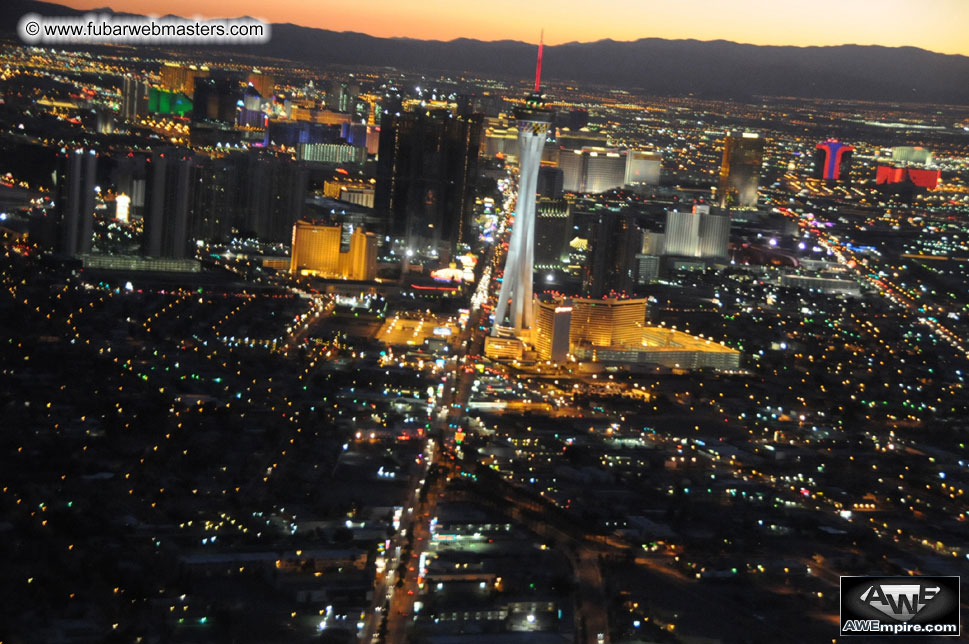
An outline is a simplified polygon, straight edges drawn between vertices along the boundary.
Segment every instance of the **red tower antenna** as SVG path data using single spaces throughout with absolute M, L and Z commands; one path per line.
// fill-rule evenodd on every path
M 540 42 L 538 50 L 535 84 L 535 93 L 539 93 L 540 89 L 541 69 L 542 63 L 544 30 L 542 29 L 540 38 Z

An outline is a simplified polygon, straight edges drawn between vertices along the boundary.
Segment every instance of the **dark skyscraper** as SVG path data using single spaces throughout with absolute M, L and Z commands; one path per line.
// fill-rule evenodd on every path
M 225 124 L 235 124 L 237 117 L 237 111 L 240 107 L 239 103 L 244 99 L 241 87 L 238 81 L 230 77 L 219 78 L 213 77 L 203 77 L 194 79 L 194 84 L 192 120 L 198 122 L 213 122 Z
M 62 149 L 57 156 L 56 170 L 53 177 L 56 191 L 55 204 L 56 211 L 55 218 L 57 228 L 55 249 L 58 254 L 71 257 L 76 255 L 90 252 L 92 246 L 93 222 L 96 200 L 95 189 L 98 157 L 95 150 L 79 149 Z
M 224 242 L 236 236 L 255 237 L 263 241 L 282 243 L 290 240 L 294 223 L 303 216 L 308 185 L 309 173 L 305 164 L 261 150 L 238 151 L 224 156 L 208 156 L 177 148 L 166 148 L 155 151 L 146 165 L 147 185 L 145 203 L 144 253 L 149 256 L 181 259 L 191 256 L 192 245 L 198 240 Z
M 379 214 L 388 218 L 388 228 L 395 241 L 416 252 L 436 252 L 441 258 L 452 255 L 457 244 L 467 238 L 474 206 L 478 151 L 482 124 L 479 114 L 463 119 L 445 111 L 433 112 L 409 112 L 391 116 L 386 114 L 381 127 L 375 197 L 375 208 Z
M 622 293 L 632 292 L 637 282 L 637 270 L 636 255 L 641 252 L 643 233 L 636 223 L 634 217 L 611 211 L 602 211 L 592 227 L 591 249 L 584 282 L 584 290 L 587 296 L 593 298 L 603 297 L 611 292 Z
M 564 185 L 564 174 L 561 168 L 549 166 L 541 166 L 538 175 L 537 191 L 539 196 L 550 199 L 557 199 L 562 196 Z
M 150 93 L 150 86 L 145 82 L 130 76 L 125 76 L 122 81 L 122 96 L 121 117 L 127 120 L 133 120 L 148 113 Z
M 536 208 L 536 216 L 534 262 L 535 268 L 560 268 L 568 262 L 568 244 L 571 231 L 570 204 L 563 199 L 554 200 L 542 198 L 537 201 Z
M 190 246 L 196 240 L 223 242 L 237 236 L 252 237 L 275 243 L 287 242 L 291 239 L 292 225 L 303 215 L 309 176 L 306 164 L 260 150 L 237 151 L 224 156 L 195 155 L 192 160 L 191 181 L 188 191 L 189 202 L 185 233 Z
M 470 94 L 459 94 L 455 96 L 456 111 L 456 115 L 462 117 L 470 117 L 474 112 L 474 96 Z
M 240 219 L 236 226 L 242 232 L 268 242 L 287 242 L 291 240 L 293 225 L 303 216 L 308 183 L 308 171 L 305 165 L 288 157 L 277 157 L 268 153 L 251 150 L 247 153 L 238 155 L 247 179 L 243 188 Z
M 589 115 L 587 110 L 582 108 L 577 108 L 569 111 L 565 120 L 567 126 L 570 130 L 577 131 L 587 126 L 589 122 Z
M 829 140 L 817 145 L 815 150 L 813 178 L 830 181 L 849 180 L 851 159 L 854 148 L 834 140 Z
M 724 150 L 720 175 L 718 198 L 720 207 L 739 207 L 746 208 L 755 207 L 757 203 L 757 195 L 764 150 L 764 140 L 755 134 L 745 133 L 739 136 L 732 134 L 727 135 L 724 142 Z
M 238 161 L 241 155 L 229 155 L 224 157 L 212 157 L 200 156 L 196 164 L 197 175 L 193 197 L 192 216 L 190 220 L 189 233 L 190 239 L 225 241 L 231 238 L 234 222 L 238 218 L 240 198 L 246 194 L 245 187 L 246 177 L 245 166 Z
M 164 148 L 154 152 L 149 161 L 143 248 L 144 254 L 151 257 L 183 259 L 189 256 L 188 230 L 195 165 L 192 153 L 188 150 L 176 148 Z

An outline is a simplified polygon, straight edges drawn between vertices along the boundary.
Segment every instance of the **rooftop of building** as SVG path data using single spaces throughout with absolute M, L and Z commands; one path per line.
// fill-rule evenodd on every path
M 663 327 L 648 326 L 643 329 L 643 348 L 653 351 L 659 350 L 680 351 L 686 350 L 695 351 L 730 353 L 740 353 L 716 341 L 691 335 L 687 333 Z

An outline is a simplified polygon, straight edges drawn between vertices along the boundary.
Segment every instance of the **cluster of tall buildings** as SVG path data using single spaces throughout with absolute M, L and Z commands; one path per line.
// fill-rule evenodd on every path
M 585 131 L 553 130 L 551 124 L 541 155 L 542 162 L 538 193 L 551 198 L 560 197 L 563 191 L 590 194 L 598 194 L 617 188 L 659 185 L 662 161 L 661 153 L 652 150 L 624 149 L 610 146 L 607 137 L 601 134 Z M 495 117 L 483 131 L 482 153 L 486 156 L 515 160 L 520 156 L 518 133 L 513 125 Z
M 363 164 L 369 154 L 377 154 L 378 130 L 373 124 L 371 104 L 360 96 L 360 85 L 337 81 L 331 82 L 322 102 L 310 98 L 297 100 L 291 95 L 277 96 L 275 78 L 258 70 L 245 71 L 213 70 L 206 67 L 166 64 L 161 69 L 158 83 L 153 85 L 144 79 L 128 75 L 121 80 L 121 114 L 128 122 L 149 115 L 169 116 L 192 119 L 191 140 L 193 145 L 214 147 L 220 144 L 245 144 L 293 147 L 304 145 L 299 151 L 300 158 L 319 162 Z
M 117 159 L 113 170 L 118 192 L 129 198 L 129 210 L 133 218 L 144 221 L 143 254 L 154 257 L 183 258 L 193 256 L 196 241 L 224 241 L 236 236 L 255 236 L 265 241 L 278 242 L 289 241 L 293 224 L 303 215 L 308 187 L 309 172 L 306 166 L 287 157 L 257 150 L 239 151 L 221 156 L 211 156 L 193 152 L 187 148 L 167 147 L 155 149 L 151 154 L 131 154 Z
M 575 150 L 561 150 L 558 164 L 563 174 L 563 187 L 565 191 L 583 193 L 600 193 L 625 186 L 658 185 L 660 177 L 661 157 L 658 153 L 650 151 L 594 147 L 583 147 Z
M 876 167 L 875 184 L 889 190 L 898 190 L 931 189 L 937 187 L 941 179 L 941 172 L 934 162 L 934 156 L 932 152 L 920 146 L 901 146 L 892 148 L 889 158 L 880 159 Z M 833 139 L 817 144 L 815 152 L 813 177 L 830 182 L 847 182 L 852 180 L 852 159 L 854 147 Z
M 355 120 L 366 122 L 370 111 L 370 104 L 360 99 L 361 89 L 358 83 L 334 80 L 329 83 L 325 98 L 325 106 L 329 111 L 351 114 Z
M 589 198 L 575 198 L 549 199 L 540 197 L 536 203 L 535 268 L 541 270 L 567 270 L 581 278 L 583 294 L 593 297 L 601 297 L 613 293 L 633 293 L 657 279 L 664 264 L 688 262 L 714 263 L 728 259 L 731 224 L 729 211 L 698 202 L 686 211 L 673 207 L 666 210 L 664 227 L 645 221 L 640 209 L 624 207 L 622 203 L 604 204 Z

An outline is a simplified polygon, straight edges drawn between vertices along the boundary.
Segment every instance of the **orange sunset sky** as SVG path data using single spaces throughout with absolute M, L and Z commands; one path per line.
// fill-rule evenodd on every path
M 660 2 L 653 0 L 356 0 L 160 0 L 60 0 L 64 4 L 84 10 L 108 4 L 112 9 L 147 14 L 175 14 L 187 17 L 234 17 L 246 15 L 274 22 L 285 22 L 340 31 L 356 31 L 374 35 L 448 40 L 463 37 L 491 40 L 507 39 L 536 41 L 543 26 L 547 44 L 605 39 L 632 40 L 644 37 L 718 39 L 757 44 L 798 45 L 876 44 L 890 46 L 915 46 L 942 53 L 969 55 L 969 0 L 667 0 Z

